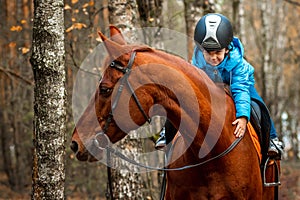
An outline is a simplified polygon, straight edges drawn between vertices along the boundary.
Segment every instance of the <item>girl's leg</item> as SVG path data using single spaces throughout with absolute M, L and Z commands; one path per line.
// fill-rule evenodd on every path
M 254 86 L 250 86 L 250 88 L 249 89 L 251 98 L 255 99 L 259 101 L 265 105 L 267 109 L 267 107 L 265 103 L 256 90 Z M 270 118 L 271 125 L 270 130 L 270 138 L 273 139 L 277 137 L 277 132 L 273 121 L 271 117 Z
M 156 143 L 155 148 L 159 150 L 159 149 L 163 149 L 168 143 L 172 141 L 175 136 L 177 132 L 177 130 L 171 123 L 168 119 L 167 119 L 163 128 L 160 133 L 160 137 L 157 139 Z
M 277 155 L 280 151 L 280 154 L 282 154 L 284 150 L 284 145 L 278 138 L 276 129 L 273 121 L 271 117 L 270 118 L 270 138 L 270 142 L 269 151 L 269 155 Z M 265 102 L 263 100 L 259 95 L 254 87 L 255 86 L 253 86 L 249 88 L 251 98 L 255 99 L 259 101 L 265 105 L 266 106 Z
M 273 139 L 278 137 L 277 134 L 277 132 L 273 121 L 271 117 L 270 119 L 271 123 L 270 132 L 270 138 Z

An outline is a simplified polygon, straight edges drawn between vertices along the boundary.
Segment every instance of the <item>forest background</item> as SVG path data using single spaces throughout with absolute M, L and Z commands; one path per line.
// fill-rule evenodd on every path
M 233 23 L 235 35 L 241 38 L 244 45 L 246 58 L 255 68 L 256 86 L 260 93 L 267 103 L 281 139 L 285 142 L 286 150 L 282 164 L 282 184 L 280 192 L 282 199 L 300 199 L 299 157 L 300 123 L 300 78 L 300 39 L 299 34 L 300 28 L 297 24 L 300 14 L 300 2 L 287 0 L 221 1 L 222 0 L 209 1 L 201 0 L 197 1 L 183 0 L 152 0 L 147 1 L 127 1 L 128 5 L 135 5 L 138 9 L 138 23 L 140 27 L 154 27 L 158 31 L 162 28 L 167 28 L 192 37 L 195 24 L 204 13 L 211 11 L 219 12 L 227 16 Z M 1 0 L 0 14 L 1 18 L 0 25 L 0 53 L 1 57 L 0 70 L 0 145 L 0 199 L 30 199 L 33 141 L 33 90 L 34 84 L 32 68 L 30 64 L 33 18 L 33 3 L 28 0 Z M 70 199 L 79 198 L 93 199 L 98 198 L 105 198 L 106 182 L 106 173 L 105 166 L 98 163 L 84 163 L 77 161 L 69 148 L 70 140 L 74 124 L 71 107 L 74 80 L 82 63 L 86 57 L 99 43 L 97 31 L 101 31 L 107 33 L 110 22 L 110 14 L 113 8 L 119 2 L 126 2 L 113 0 L 94 1 L 82 0 L 66 0 L 64 8 L 65 12 L 65 32 L 66 64 L 68 103 L 66 149 L 66 170 L 65 197 Z M 143 193 L 151 199 L 157 199 L 160 185 L 159 173 L 147 177 Z M 187 41 L 187 58 L 189 60 L 193 46 L 193 41 Z M 162 39 L 168 35 L 160 35 Z

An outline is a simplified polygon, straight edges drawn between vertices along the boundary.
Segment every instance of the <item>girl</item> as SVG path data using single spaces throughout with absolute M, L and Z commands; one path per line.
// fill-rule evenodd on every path
M 244 58 L 244 49 L 242 44 L 239 39 L 233 36 L 233 31 L 230 21 L 224 16 L 220 14 L 207 14 L 200 19 L 196 26 L 194 36 L 194 40 L 196 44 L 192 60 L 192 64 L 199 68 L 203 69 L 214 82 L 223 82 L 229 85 L 232 94 L 236 109 L 236 120 L 231 123 L 236 126 L 234 133 L 236 137 L 242 137 L 246 130 L 247 123 L 250 119 L 251 105 L 251 99 L 255 99 L 265 104 L 263 100 L 258 94 L 254 86 L 255 82 L 254 75 L 254 68 Z M 270 137 L 271 139 L 269 150 L 269 154 L 273 155 L 283 152 L 283 143 L 278 140 L 277 133 L 272 119 L 270 119 L 271 123 Z
M 255 99 L 265 104 L 262 98 L 258 94 L 254 86 L 255 81 L 254 76 L 254 69 L 244 58 L 244 51 L 243 46 L 239 39 L 233 36 L 233 31 L 230 21 L 224 16 L 220 14 L 207 14 L 200 19 L 196 26 L 194 36 L 194 40 L 196 44 L 192 60 L 192 64 L 199 68 L 204 70 L 211 79 L 215 82 L 223 82 L 229 85 L 232 94 L 236 109 L 236 120 L 231 123 L 236 126 L 234 133 L 236 137 L 242 137 L 245 133 L 247 124 L 250 119 L 251 105 L 251 99 Z M 271 140 L 269 150 L 269 155 L 283 154 L 283 143 L 278 140 L 277 133 L 273 121 L 271 120 L 271 125 L 270 136 Z M 165 131 L 168 132 L 167 130 L 163 129 L 161 136 L 156 143 L 156 148 L 159 149 L 165 146 Z M 168 120 L 165 125 L 168 125 Z

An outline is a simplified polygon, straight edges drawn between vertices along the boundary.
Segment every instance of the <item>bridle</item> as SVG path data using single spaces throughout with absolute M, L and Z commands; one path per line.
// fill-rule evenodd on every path
M 148 123 L 151 123 L 151 119 L 146 113 L 136 95 L 131 85 L 128 80 L 136 55 L 137 52 L 134 49 L 131 53 L 129 61 L 126 67 L 121 66 L 116 63 L 110 65 L 110 67 L 115 69 L 123 73 L 125 75 L 121 78 L 120 83 L 116 95 L 113 102 L 112 103 L 111 110 L 105 123 L 103 130 L 97 133 L 96 133 L 95 137 L 93 141 L 96 147 L 97 147 L 102 150 L 106 149 L 107 151 L 107 167 L 108 183 L 108 187 L 109 191 L 107 191 L 106 195 L 108 199 L 109 197 L 113 200 L 112 182 L 111 177 L 111 170 L 109 162 L 110 162 L 110 156 L 111 152 L 115 152 L 113 148 L 109 146 L 109 139 L 107 135 L 107 132 L 109 125 L 112 121 L 113 117 L 113 113 L 117 106 L 120 99 L 121 94 L 125 85 L 126 83 L 126 85 L 130 91 L 137 105 L 143 116 Z M 97 138 L 97 137 L 101 137 L 104 138 L 101 136 L 105 136 L 106 141 L 105 142 L 106 146 L 101 146 Z
M 188 169 L 203 165 L 214 160 L 222 157 L 226 155 L 233 150 L 243 137 L 238 138 L 232 142 L 230 146 L 222 152 L 216 156 L 196 164 L 188 165 L 182 167 L 176 168 L 160 168 L 148 166 L 141 164 L 136 161 L 129 158 L 118 150 L 114 148 L 109 145 L 110 141 L 107 135 L 108 126 L 112 122 L 113 116 L 113 112 L 116 108 L 120 99 L 120 97 L 125 85 L 127 86 L 131 93 L 137 105 L 143 116 L 148 123 L 151 123 L 151 119 L 146 113 L 142 106 L 131 85 L 128 80 L 137 52 L 133 50 L 130 57 L 129 61 L 126 67 L 121 66 L 117 64 L 111 65 L 109 66 L 121 72 L 125 75 L 121 79 L 116 95 L 112 103 L 111 110 L 105 123 L 103 130 L 97 133 L 96 134 L 93 141 L 96 147 L 102 150 L 106 149 L 107 155 L 107 168 L 109 184 L 109 188 L 110 198 L 113 199 L 111 175 L 111 168 L 109 167 L 110 157 L 111 153 L 128 162 L 134 165 L 148 169 L 153 170 L 157 170 L 166 172 L 167 171 L 176 171 Z M 102 137 L 105 136 L 106 141 L 104 146 L 101 146 L 97 138 L 98 137 L 104 138 Z
M 123 73 L 125 75 L 121 78 L 120 83 L 114 101 L 112 102 L 111 111 L 110 111 L 107 119 L 104 126 L 103 131 L 100 132 L 100 134 L 106 134 L 108 127 L 111 122 L 113 118 L 113 113 L 117 106 L 120 99 L 121 94 L 125 85 L 126 83 L 126 85 L 130 91 L 137 105 L 143 116 L 148 123 L 151 123 L 151 119 L 146 113 L 141 105 L 141 104 L 132 87 L 128 80 L 129 76 L 131 72 L 132 66 L 134 62 L 136 55 L 137 51 L 133 50 L 130 57 L 129 61 L 126 67 L 121 66 L 117 64 L 110 65 L 110 67 L 115 69 Z

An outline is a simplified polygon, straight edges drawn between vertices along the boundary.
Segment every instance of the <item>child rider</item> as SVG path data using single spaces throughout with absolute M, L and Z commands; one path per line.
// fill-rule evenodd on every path
M 250 119 L 251 105 L 251 99 L 255 99 L 265 104 L 261 97 L 258 94 L 254 86 L 254 69 L 244 58 L 244 52 L 243 45 L 237 37 L 233 37 L 233 30 L 230 22 L 224 15 L 212 13 L 204 16 L 199 20 L 196 26 L 194 36 L 194 40 L 196 44 L 192 60 L 192 64 L 199 68 L 204 70 L 211 79 L 215 82 L 223 82 L 229 85 L 232 94 L 236 109 L 236 118 L 231 124 L 237 126 L 233 134 L 237 137 L 242 137 L 245 133 L 247 124 Z M 283 143 L 278 140 L 277 133 L 273 122 L 271 118 L 270 142 L 269 151 L 269 155 L 275 155 L 279 153 L 283 154 Z M 156 148 L 161 148 L 164 144 L 164 130 L 156 144 Z

